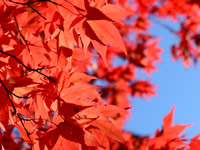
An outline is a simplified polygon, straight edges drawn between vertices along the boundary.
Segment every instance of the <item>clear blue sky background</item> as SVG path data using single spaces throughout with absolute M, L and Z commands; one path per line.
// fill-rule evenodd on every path
M 185 68 L 181 60 L 179 61 L 173 62 L 171 57 L 170 50 L 170 46 L 174 43 L 178 41 L 177 37 L 176 37 L 162 26 L 158 24 L 151 28 L 151 32 L 155 35 L 162 38 L 159 45 L 165 50 L 161 56 L 162 58 L 162 62 L 157 64 L 159 71 L 153 73 L 151 78 L 147 77 L 142 71 L 138 71 L 138 78 L 147 78 L 151 80 L 153 84 L 160 86 L 156 91 L 158 95 L 157 97 L 151 97 L 149 101 L 143 99 L 135 98 L 131 103 L 135 108 L 131 110 L 132 118 L 131 116 L 125 126 L 125 129 L 131 131 L 136 134 L 143 135 L 153 135 L 157 128 L 161 128 L 162 124 L 162 120 L 165 115 L 170 111 L 172 106 L 176 104 L 174 116 L 174 124 L 178 123 L 183 124 L 194 123 L 194 125 L 188 128 L 185 132 L 188 136 L 190 138 L 200 132 L 200 63 L 198 63 L 198 66 L 191 65 L 189 69 Z M 164 22 L 176 30 L 180 27 L 170 21 Z

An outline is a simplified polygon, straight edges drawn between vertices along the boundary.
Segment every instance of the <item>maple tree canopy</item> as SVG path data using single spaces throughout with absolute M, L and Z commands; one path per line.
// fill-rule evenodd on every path
M 151 34 L 148 29 L 152 24 L 151 18 L 153 17 L 159 20 L 171 19 L 180 24 L 180 30 L 174 30 L 165 24 L 166 28 L 179 37 L 179 42 L 172 46 L 171 51 L 173 59 L 182 59 L 185 66 L 189 67 L 191 61 L 196 63 L 199 57 L 200 36 L 198 32 L 200 23 L 199 16 L 200 4 L 198 0 L 124 0 L 0 0 L 0 92 L 1 96 L 0 103 L 0 149 L 12 150 L 17 149 L 52 150 L 129 150 L 182 149 L 199 150 L 200 146 L 199 134 L 190 139 L 180 134 L 192 124 L 183 125 L 177 124 L 173 126 L 173 115 L 175 107 L 164 117 L 162 129 L 156 131 L 154 136 L 148 137 L 138 137 L 129 132 L 123 131 L 123 124 L 127 118 L 131 108 L 128 96 L 150 97 L 156 95 L 155 90 L 156 86 L 147 80 L 136 80 L 136 69 L 144 70 L 148 75 L 157 70 L 155 63 L 161 61 L 160 55 L 163 51 L 158 45 L 160 40 Z M 123 60 L 124 64 L 115 65 L 117 59 Z M 98 86 L 96 82 L 104 82 L 105 86 Z

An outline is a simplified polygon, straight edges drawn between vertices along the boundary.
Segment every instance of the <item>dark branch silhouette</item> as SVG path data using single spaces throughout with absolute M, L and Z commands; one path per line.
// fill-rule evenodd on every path
M 10 91 L 9 91 L 1 79 L 0 77 L 0 82 L 4 88 L 6 92 L 10 102 L 11 102 L 11 104 L 13 108 L 14 112 L 11 113 L 14 115 L 15 115 L 19 118 L 22 125 L 31 143 L 32 143 L 32 141 L 30 137 L 30 134 L 26 128 L 23 122 L 23 118 L 21 118 L 21 117 L 17 112 L 16 107 L 15 107 L 13 102 L 10 96 L 10 94 L 11 94 L 15 96 L 15 94 L 14 94 Z
M 39 71 L 46 68 L 47 67 L 44 67 L 36 69 L 31 68 L 27 66 L 23 63 L 15 56 L 6 52 L 5 52 L 0 49 L 0 53 L 2 53 L 13 58 L 14 59 L 19 63 L 28 71 L 34 71 L 43 76 L 47 78 L 51 81 L 54 82 L 56 82 L 55 79 L 51 78 L 51 77 L 46 75 Z

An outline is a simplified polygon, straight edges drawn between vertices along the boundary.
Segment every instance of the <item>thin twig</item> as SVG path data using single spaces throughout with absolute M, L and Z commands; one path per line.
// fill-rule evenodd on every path
M 30 137 L 30 134 L 26 128 L 23 122 L 23 118 L 21 118 L 21 117 L 17 112 L 17 117 L 19 118 L 22 125 L 25 130 L 26 133 L 31 143 L 32 143 L 32 141 Z
M 17 115 L 18 119 L 19 118 L 22 125 L 31 143 L 32 143 L 32 141 L 30 137 L 30 134 L 26 128 L 23 122 L 23 120 L 19 114 L 18 114 L 13 102 L 10 96 L 10 92 L 11 93 L 7 88 L 1 79 L 0 77 L 0 82 L 4 88 L 6 92 L 9 99 L 9 101 L 10 101 L 14 111 L 12 114 L 15 115 Z
M 41 17 L 46 20 L 48 20 L 43 16 L 42 15 L 42 14 L 30 5 L 32 3 L 29 4 L 28 2 L 24 3 L 16 2 L 17 1 L 8 0 L 13 3 L 22 5 L 30 7 L 33 11 L 34 11 Z M 32 2 L 36 2 L 38 1 L 34 1 Z
M 57 3 L 50 0 L 43 0 L 29 1 L 24 3 L 18 2 L 11 0 L 8 1 L 12 2 L 16 4 L 27 5 L 28 5 L 38 2 L 49 2 L 54 4 L 58 4 Z
M 42 15 L 42 14 L 34 8 L 28 4 L 27 6 L 31 8 L 33 10 L 41 17 L 46 20 L 48 20 L 43 16 Z
M 48 122 L 56 126 L 58 126 L 58 125 L 50 120 L 39 118 L 21 118 L 25 121 L 28 121 L 41 120 Z
M 29 71 L 34 71 L 43 76 L 47 78 L 53 82 L 56 82 L 55 79 L 51 78 L 51 77 L 46 75 L 41 72 L 40 73 L 41 68 L 35 69 L 29 67 L 22 63 L 17 57 L 13 55 L 3 51 L 0 49 L 0 53 L 2 53 L 6 55 L 11 57 L 21 64 L 23 67 Z
M 6 92 L 10 101 L 12 106 L 14 110 L 14 114 L 13 112 L 14 116 L 16 113 L 17 112 L 13 102 L 10 96 L 10 92 L 9 91 L 1 79 L 0 77 L 0 81 Z
M 73 5 L 70 1 L 66 0 L 63 0 L 68 3 L 76 9 L 81 16 L 84 16 L 79 10 L 85 11 Z M 65 8 L 64 5 L 63 7 Z M 66 9 L 68 10 L 67 7 Z M 70 10 L 70 12 L 71 12 L 71 11 Z M 73 12 L 73 14 L 74 14 L 74 13 Z

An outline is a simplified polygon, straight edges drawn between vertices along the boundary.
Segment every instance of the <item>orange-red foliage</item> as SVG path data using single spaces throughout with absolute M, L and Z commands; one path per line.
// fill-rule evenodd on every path
M 173 59 L 183 59 L 184 65 L 189 67 L 191 59 L 196 63 L 199 55 L 200 36 L 198 32 L 200 23 L 199 18 L 200 5 L 198 0 L 137 0 L 133 1 L 127 0 L 0 0 L 0 92 L 1 96 L 0 103 L 0 149 L 25 149 L 78 150 L 95 149 L 100 150 L 147 149 L 151 150 L 158 149 L 188 149 L 195 150 L 200 147 L 199 134 L 188 143 L 185 136 L 179 134 L 190 125 L 172 125 L 174 108 L 163 120 L 163 126 L 161 130 L 157 130 L 154 137 L 139 137 L 123 130 L 123 124 L 129 114 L 130 104 L 128 96 L 148 97 L 156 95 L 155 90 L 156 86 L 151 84 L 149 80 L 140 80 L 136 79 L 138 69 L 142 69 L 149 75 L 158 68 L 154 65 L 161 60 L 160 55 L 163 51 L 158 45 L 159 39 L 150 34 L 148 29 L 153 24 L 151 18 L 155 17 L 159 20 L 167 18 L 181 24 L 179 31 L 174 31 L 170 27 L 164 26 L 179 37 L 179 42 L 171 48 Z M 106 86 L 100 87 L 94 83 L 99 80 L 104 82 Z M 125 64 L 115 65 L 117 59 L 122 60 Z

